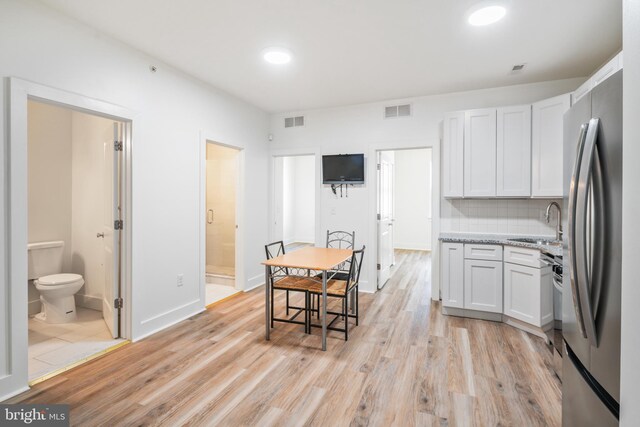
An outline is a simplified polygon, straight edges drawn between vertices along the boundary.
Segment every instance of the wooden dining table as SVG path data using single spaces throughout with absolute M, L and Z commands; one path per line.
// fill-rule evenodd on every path
M 322 272 L 322 309 L 321 313 L 322 333 L 322 350 L 326 352 L 327 320 L 327 288 L 328 272 L 349 259 L 354 252 L 350 249 L 341 249 L 318 247 L 305 247 L 262 262 L 265 267 L 265 300 L 266 340 L 270 340 L 270 320 L 273 313 L 270 313 L 270 289 L 271 283 L 270 279 L 271 267 L 313 270 Z

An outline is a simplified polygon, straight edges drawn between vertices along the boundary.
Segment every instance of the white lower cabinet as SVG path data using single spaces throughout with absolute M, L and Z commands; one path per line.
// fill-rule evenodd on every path
M 553 296 L 552 269 L 540 260 L 540 250 L 518 247 L 470 243 L 448 243 L 442 243 L 441 273 L 442 287 L 442 304 L 444 308 L 459 309 L 446 312 L 463 316 L 488 318 L 476 312 L 497 313 L 507 323 L 544 337 L 544 330 L 553 320 Z M 496 320 L 495 314 L 491 314 L 491 319 Z M 531 328 L 521 322 L 536 327 Z
M 446 307 L 460 308 L 464 308 L 464 283 L 463 279 L 464 269 L 464 243 L 442 243 L 442 250 L 441 280 L 442 286 L 442 305 Z
M 538 268 L 504 262 L 504 314 L 537 327 L 541 327 L 553 321 L 553 292 L 551 267 Z
M 503 304 L 502 261 L 490 261 L 469 259 L 465 259 L 464 264 L 464 308 L 474 310 L 498 313 L 502 313 Z

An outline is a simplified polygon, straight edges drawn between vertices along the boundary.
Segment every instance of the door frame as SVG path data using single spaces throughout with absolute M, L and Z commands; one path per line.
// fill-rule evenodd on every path
M 236 202 L 235 211 L 236 221 L 235 258 L 235 281 L 234 286 L 236 290 L 246 291 L 244 257 L 245 235 L 244 231 L 245 205 L 245 147 L 234 143 L 229 143 L 226 139 L 207 131 L 201 131 L 199 149 L 199 169 L 200 180 L 198 219 L 197 217 L 199 242 L 199 273 L 200 283 L 199 296 L 202 307 L 206 308 L 206 150 L 208 143 L 238 150 L 237 159 L 238 163 L 236 185 Z
M 103 101 L 17 78 L 12 77 L 8 79 L 9 93 L 9 108 L 8 151 L 3 163 L 9 167 L 7 175 L 9 194 L 4 195 L 7 205 L 5 221 L 9 228 L 0 231 L 5 237 L 5 255 L 2 260 L 7 259 L 6 280 L 8 291 L 5 295 L 0 294 L 0 307 L 6 308 L 7 316 L 0 316 L 0 342 L 8 343 L 6 352 L 0 352 L 0 389 L 21 391 L 28 390 L 28 354 L 27 259 L 28 228 L 27 181 L 28 165 L 27 152 L 28 100 L 55 105 L 121 122 L 127 126 L 129 138 L 123 141 L 123 178 L 122 217 L 125 226 L 121 235 L 121 250 L 120 254 L 123 307 L 121 318 L 122 339 L 132 339 L 132 190 L 132 134 L 137 115 L 134 111 Z M 10 335 L 3 338 L 4 331 Z
M 431 188 L 432 210 L 431 245 L 432 249 L 431 256 L 431 300 L 439 300 L 440 296 L 439 263 L 439 250 L 438 239 L 440 227 L 440 139 L 435 141 L 417 142 L 387 143 L 371 144 L 369 148 L 369 158 L 375 160 L 367 163 L 369 182 L 369 200 L 376 201 L 369 204 L 369 240 L 371 247 L 369 258 L 369 275 L 375 282 L 371 288 L 378 289 L 377 278 L 378 231 L 377 222 L 377 203 L 378 199 L 377 166 L 378 153 L 382 151 L 395 151 L 415 149 L 432 149 Z
M 277 239 L 275 231 L 274 222 L 276 218 L 276 203 L 275 199 L 276 195 L 275 189 L 276 173 L 276 159 L 286 157 L 314 156 L 315 160 L 315 179 L 314 183 L 315 215 L 314 221 L 315 225 L 315 246 L 325 246 L 325 242 L 322 230 L 321 204 L 322 174 L 322 157 L 320 148 L 294 148 L 292 149 L 283 149 L 271 150 L 270 154 L 269 171 L 269 228 L 268 232 L 269 238 L 269 243 Z

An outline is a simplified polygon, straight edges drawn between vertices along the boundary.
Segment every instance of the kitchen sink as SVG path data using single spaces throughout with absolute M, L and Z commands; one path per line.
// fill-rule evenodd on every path
M 553 240 L 534 238 L 513 238 L 511 239 L 506 239 L 509 241 L 525 243 L 528 243 L 540 245 L 557 246 L 562 246 L 562 242 Z

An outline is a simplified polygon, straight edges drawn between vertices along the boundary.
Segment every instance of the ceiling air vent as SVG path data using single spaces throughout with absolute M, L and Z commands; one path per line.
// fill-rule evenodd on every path
M 290 117 L 286 118 L 284 124 L 285 128 L 304 126 L 304 116 L 298 116 L 294 117 Z
M 523 71 L 525 67 L 526 64 L 517 64 L 513 66 L 511 72 L 514 73 L 518 73 Z
M 403 104 L 405 105 L 387 106 L 386 105 L 384 115 L 385 119 L 390 118 L 403 117 L 407 117 L 411 116 L 411 104 Z

